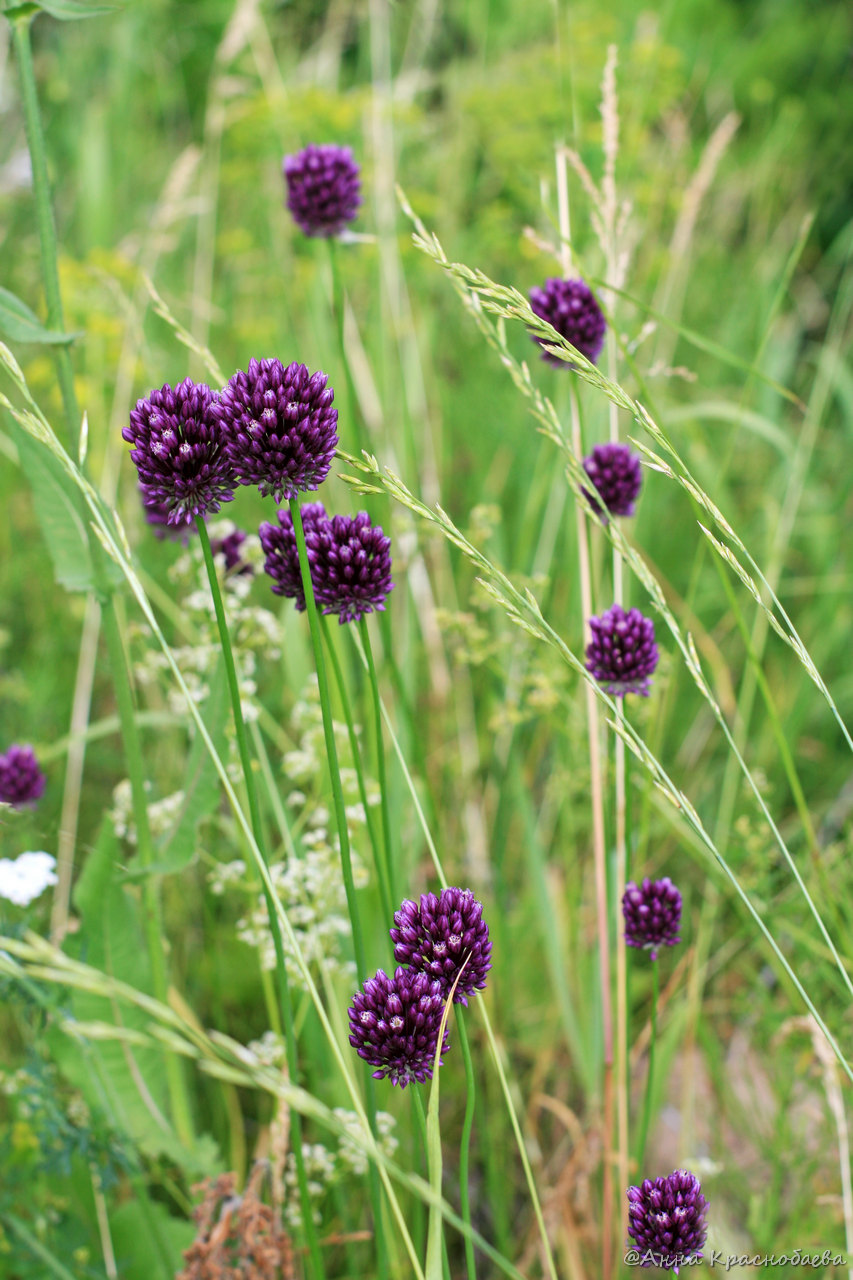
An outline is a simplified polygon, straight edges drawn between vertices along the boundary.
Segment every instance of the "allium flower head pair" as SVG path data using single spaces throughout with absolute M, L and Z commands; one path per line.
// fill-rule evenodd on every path
M 688 1171 L 678 1170 L 665 1177 L 644 1180 L 641 1185 L 628 1188 L 628 1232 L 640 1255 L 639 1265 L 643 1267 L 657 1266 L 678 1274 L 679 1266 L 690 1259 L 700 1257 L 707 1233 L 706 1213 L 708 1206 L 697 1177 Z
M 381 970 L 354 997 L 349 1013 L 350 1043 L 364 1060 L 376 1067 L 375 1078 L 389 1077 L 393 1084 L 405 1085 L 431 1078 L 445 1004 L 458 977 L 453 1001 L 467 1005 L 467 998 L 484 987 L 491 956 L 491 945 L 481 906 L 469 889 L 449 888 L 438 894 L 424 894 L 418 903 L 407 899 L 395 914 L 391 937 L 395 944 L 395 959 L 401 963 L 391 978 Z M 446 1032 L 440 1053 L 449 1048 Z
M 339 235 L 356 217 L 361 203 L 359 165 L 355 162 L 351 149 L 333 144 L 311 144 L 298 154 L 284 157 L 283 172 L 287 187 L 287 206 L 295 221 L 307 236 L 328 238 Z
M 39 766 L 32 746 L 12 744 L 4 754 L 0 754 L 0 802 L 19 808 L 35 804 L 45 792 L 46 778 Z
M 334 395 L 323 372 L 310 373 L 304 365 L 295 362 L 285 367 L 279 359 L 251 359 L 247 371 L 238 371 L 219 394 L 186 378 L 175 388 L 165 385 L 137 402 L 122 437 L 134 446 L 131 456 L 137 466 L 144 505 L 154 523 L 164 517 L 169 525 L 190 525 L 195 517 L 217 512 L 221 502 L 232 500 L 236 484 L 257 485 L 262 495 L 272 494 L 278 500 L 294 498 L 303 491 L 316 489 L 328 474 L 337 444 L 337 412 L 332 406 Z
M 373 526 L 367 513 L 362 511 L 353 517 L 341 515 L 328 516 L 322 503 L 305 504 L 301 513 L 312 584 L 317 605 L 326 614 L 338 614 L 340 624 L 357 620 L 369 612 L 384 610 L 386 598 L 392 589 L 390 542 L 380 526 Z M 266 558 L 264 568 L 273 580 L 272 592 L 295 600 L 297 610 L 304 611 L 306 605 L 293 520 L 289 509 L 278 511 L 278 524 L 263 523 L 258 531 Z

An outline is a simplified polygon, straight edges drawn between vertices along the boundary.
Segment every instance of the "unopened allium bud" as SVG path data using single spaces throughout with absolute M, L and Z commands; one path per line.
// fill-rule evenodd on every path
M 457 976 L 462 972 L 453 1001 L 467 1006 L 467 997 L 486 986 L 486 975 L 491 966 L 491 944 L 488 928 L 483 918 L 482 905 L 470 890 L 453 887 L 442 890 L 440 894 L 429 893 L 421 895 L 419 902 L 405 900 L 394 916 L 394 927 L 390 930 L 396 960 L 439 981 L 445 998 L 449 995 Z
M 431 1078 L 445 1001 L 440 983 L 423 974 L 399 966 L 392 978 L 380 969 L 374 977 L 366 980 L 361 991 L 355 994 L 349 1012 L 350 1042 L 361 1058 L 377 1068 L 372 1075 L 378 1079 L 386 1077 L 403 1088 L 413 1081 L 421 1082 Z M 446 1031 L 441 1052 L 445 1053 L 449 1047 Z
M 647 1267 L 654 1265 L 677 1274 L 679 1266 L 691 1258 L 700 1257 L 707 1233 L 706 1213 L 708 1205 L 697 1177 L 688 1171 L 676 1170 L 670 1176 L 644 1180 L 641 1185 L 628 1188 L 628 1232 L 641 1256 L 640 1266 Z
M 674 945 L 680 941 L 679 930 L 682 907 L 682 899 L 680 893 L 668 877 L 655 881 L 644 879 L 640 887 L 630 881 L 626 887 L 622 903 L 622 910 L 625 923 L 625 940 L 628 945 L 637 948 L 650 950 L 650 958 L 655 961 L 659 947 Z
M 583 466 L 594 487 L 594 492 L 584 491 L 592 506 L 604 516 L 632 516 L 642 483 L 642 473 L 639 459 L 626 445 L 619 443 L 608 443 L 595 446 L 591 455 L 583 459 Z
M 600 617 L 591 616 L 589 624 L 592 636 L 586 650 L 586 668 L 608 693 L 618 696 L 634 693 L 647 696 L 649 692 L 649 679 L 657 666 L 659 655 L 652 621 L 633 608 L 626 612 L 619 604 L 615 604 Z
M 212 408 L 233 471 L 240 484 L 257 485 L 262 496 L 273 495 L 277 502 L 316 488 L 328 475 L 337 443 L 337 410 L 332 407 L 334 394 L 323 371 L 310 374 L 305 365 L 294 362 L 285 367 L 279 359 L 252 359 L 247 370 L 235 372 Z
M 582 279 L 569 280 L 549 277 L 542 288 L 533 288 L 530 292 L 530 306 L 535 314 L 550 323 L 555 330 L 591 362 L 595 363 L 602 350 L 606 328 L 604 316 L 592 292 Z M 556 367 L 571 368 L 571 364 L 543 349 L 543 359 Z M 531 335 L 539 345 L 543 345 L 543 339 L 536 335 Z
M 361 201 L 360 190 L 360 171 L 350 148 L 331 144 L 311 144 L 298 154 L 284 157 L 283 172 L 287 187 L 287 206 L 302 231 L 312 237 L 335 237 L 356 218 Z

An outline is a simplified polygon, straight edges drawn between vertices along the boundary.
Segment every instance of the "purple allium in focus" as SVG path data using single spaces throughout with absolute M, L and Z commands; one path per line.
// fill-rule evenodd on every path
M 414 1081 L 422 1082 L 431 1078 L 445 1001 L 440 984 L 425 974 L 398 966 L 392 978 L 380 969 L 374 977 L 366 980 L 361 991 L 355 994 L 349 1012 L 350 1042 L 361 1058 L 378 1069 L 373 1072 L 374 1079 L 389 1077 L 394 1085 L 399 1084 L 402 1088 Z M 449 1046 L 446 1031 L 441 1053 L 447 1052 Z
M 146 507 L 164 510 L 168 525 L 190 525 L 195 517 L 218 511 L 220 503 L 233 499 L 234 476 L 222 442 L 220 430 L 210 413 L 217 397 L 208 386 L 186 379 L 173 389 L 167 385 L 151 391 L 148 397 L 139 400 L 130 414 L 130 425 L 122 430 L 123 439 L 135 446 L 130 455 L 137 467 Z
M 595 363 L 602 350 L 606 328 L 606 321 L 592 292 L 582 279 L 568 280 L 549 277 L 542 288 L 533 288 L 530 292 L 530 306 L 535 314 L 550 323 L 555 330 L 591 362 Z M 571 368 L 571 364 L 543 350 L 543 360 L 556 367 Z M 543 339 L 535 335 L 531 335 L 538 344 L 543 346 Z
M 649 692 L 649 678 L 657 666 L 659 655 L 652 621 L 633 608 L 625 612 L 619 604 L 615 604 L 600 617 L 591 616 L 589 624 L 592 636 L 586 650 L 586 668 L 604 688 L 606 692 L 618 696 L 634 693 L 647 696 Z
M 640 1265 L 644 1267 L 655 1265 L 678 1274 L 679 1266 L 692 1257 L 700 1257 L 707 1233 L 706 1213 L 708 1205 L 697 1177 L 688 1171 L 676 1170 L 670 1176 L 643 1180 L 641 1185 L 628 1188 L 628 1232 L 641 1256 Z
M 328 516 L 322 503 L 310 503 L 300 508 L 315 599 L 323 614 L 337 614 L 341 624 L 357 620 L 369 612 L 384 610 L 387 596 L 392 588 L 390 542 L 380 526 L 373 526 L 367 513 L 362 511 L 355 516 Z M 266 556 L 264 568 L 273 580 L 273 593 L 293 598 L 299 611 L 306 609 L 292 516 L 287 508 L 278 511 L 278 525 L 267 522 L 261 525 L 259 532 L 261 544 Z
M 322 370 L 310 375 L 305 365 L 294 362 L 285 367 L 279 359 L 250 359 L 247 371 L 236 371 L 210 410 L 218 425 L 233 472 L 240 484 L 257 485 L 262 496 L 273 495 L 276 501 L 290 500 L 303 491 L 316 489 L 329 472 L 337 443 L 337 410 L 332 407 L 334 395 Z
M 583 459 L 583 466 L 594 487 L 594 493 L 583 490 L 591 504 L 605 519 L 609 516 L 632 516 L 642 483 L 642 473 L 639 459 L 626 445 L 618 443 L 606 443 L 594 447 L 591 455 Z
M 214 556 L 222 555 L 224 561 L 226 573 L 232 573 L 236 575 L 252 575 L 254 570 L 251 564 L 244 560 L 241 548 L 248 538 L 245 532 L 235 527 L 231 533 L 224 537 L 212 538 L 211 543 L 211 549 Z
M 331 144 L 311 144 L 298 154 L 284 157 L 283 173 L 287 186 L 287 206 L 297 224 L 306 235 L 316 237 L 331 237 L 337 235 L 356 218 L 361 201 L 360 188 L 360 170 L 350 148 Z
M 680 942 L 679 930 L 682 907 L 682 896 L 668 877 L 655 881 L 645 878 L 640 886 L 632 882 L 628 883 L 622 901 L 622 911 L 625 922 L 625 940 L 629 946 L 641 949 L 650 949 L 650 960 L 656 960 L 658 949 L 665 945 L 670 946 Z
M 32 746 L 12 744 L 4 754 L 0 754 L 0 802 L 19 808 L 33 804 L 40 799 L 45 790 L 46 778 L 40 769 Z
M 438 896 L 431 892 L 421 895 L 419 903 L 406 899 L 394 916 L 395 927 L 390 930 L 395 959 L 439 982 L 443 996 L 447 997 L 461 969 L 462 973 L 453 1001 L 467 1006 L 467 997 L 486 986 L 486 975 L 491 966 L 491 944 L 488 928 L 483 918 L 481 904 L 470 890 L 452 887 L 442 890 Z

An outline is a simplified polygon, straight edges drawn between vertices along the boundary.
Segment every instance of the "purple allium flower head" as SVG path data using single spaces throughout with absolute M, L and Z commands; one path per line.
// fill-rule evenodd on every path
M 273 495 L 277 501 L 294 499 L 300 492 L 316 489 L 329 472 L 337 443 L 337 410 L 332 407 L 334 395 L 322 370 L 310 375 L 305 365 L 294 362 L 285 367 L 278 359 L 250 359 L 247 371 L 236 371 L 210 410 L 220 430 L 231 467 L 240 484 L 257 484 L 262 496 Z
M 146 506 L 157 505 L 165 510 L 169 525 L 191 524 L 196 516 L 218 511 L 220 503 L 233 499 L 234 476 L 223 446 L 219 429 L 210 412 L 216 398 L 208 386 L 186 379 L 173 389 L 167 385 L 151 391 L 148 397 L 139 400 L 130 414 L 130 425 L 122 430 L 123 439 L 135 446 L 130 455 L 137 467 Z
M 650 958 L 655 961 L 659 947 L 674 945 L 680 941 L 679 930 L 682 906 L 682 899 L 679 891 L 668 877 L 654 882 L 646 878 L 639 887 L 631 881 L 627 884 L 622 902 L 622 911 L 626 926 L 625 939 L 628 945 L 637 948 L 650 950 Z
M 138 487 L 147 523 L 156 537 L 160 540 L 167 538 L 174 541 L 179 540 L 186 546 L 189 540 L 190 533 L 195 532 L 195 524 L 177 526 L 168 522 L 169 510 L 167 504 L 154 497 L 150 496 L 146 486 L 140 483 Z
M 32 805 L 41 798 L 45 789 L 46 777 L 40 770 L 32 746 L 12 744 L 4 754 L 0 754 L 0 801 L 16 808 Z
M 409 1083 L 431 1078 L 445 1001 L 440 984 L 425 974 L 398 966 L 392 978 L 380 969 L 374 977 L 366 980 L 361 991 L 355 994 L 349 1012 L 350 1042 L 361 1058 L 378 1069 L 372 1073 L 376 1079 L 387 1077 L 403 1088 Z M 449 1046 L 446 1031 L 441 1052 L 446 1053 Z
M 316 237 L 331 237 L 337 235 L 356 218 L 361 201 L 360 188 L 360 171 L 350 148 L 331 144 L 311 144 L 298 154 L 283 158 L 283 172 L 287 187 L 287 206 L 297 224 L 306 235 Z
M 447 997 L 463 965 L 464 969 L 455 993 L 454 1002 L 468 1006 L 467 997 L 486 986 L 486 974 L 491 967 L 491 944 L 488 928 L 483 918 L 481 905 L 470 889 L 445 888 L 437 897 L 433 892 L 421 895 L 419 903 L 406 899 L 394 916 L 395 927 L 390 930 L 396 961 L 410 965 L 414 971 L 425 973 L 440 983 L 443 996 Z
M 542 288 L 533 288 L 530 292 L 530 306 L 534 313 L 551 324 L 553 328 L 594 364 L 603 347 L 606 324 L 603 314 L 592 292 L 582 279 L 568 280 L 549 277 Z M 571 368 L 571 364 L 544 350 L 542 359 L 556 367 Z M 541 346 L 543 340 L 535 335 L 531 335 Z
M 652 621 L 633 608 L 625 612 L 619 604 L 615 604 L 600 617 L 590 617 L 591 640 L 586 649 L 586 668 L 605 689 L 608 693 L 618 696 L 635 693 L 647 696 L 649 692 L 649 678 L 657 666 L 659 655 Z
M 322 502 L 302 506 L 301 512 L 313 588 L 318 607 L 326 614 L 338 614 L 340 624 L 357 620 L 369 612 L 384 610 L 387 596 L 394 585 L 391 579 L 390 539 L 384 535 L 381 526 L 372 526 L 368 513 L 360 512 L 355 517 L 339 515 L 328 517 Z M 278 511 L 278 525 L 263 523 L 259 530 L 261 545 L 266 554 L 264 569 L 273 579 L 273 593 L 294 598 L 299 612 L 306 608 L 292 517 L 288 508 Z
M 211 539 L 211 548 L 214 556 L 222 555 L 227 573 L 233 573 L 237 575 L 252 575 L 255 571 L 250 563 L 243 560 L 241 548 L 247 539 L 247 534 L 235 526 L 231 533 L 224 537 Z
M 670 1176 L 644 1180 L 641 1185 L 628 1188 L 628 1232 L 641 1256 L 640 1265 L 644 1267 L 655 1265 L 678 1274 L 679 1265 L 694 1257 L 700 1257 L 707 1233 L 706 1214 L 708 1203 L 702 1193 L 698 1179 L 688 1171 L 676 1170 Z
M 642 483 L 642 473 L 639 459 L 626 445 L 618 443 L 606 443 L 594 447 L 591 455 L 583 459 L 583 466 L 594 487 L 594 493 L 583 490 L 591 504 L 606 520 L 608 516 L 632 516 Z

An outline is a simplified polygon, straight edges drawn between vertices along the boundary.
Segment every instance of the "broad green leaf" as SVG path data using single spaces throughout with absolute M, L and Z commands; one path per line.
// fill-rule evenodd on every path
M 0 335 L 11 341 L 38 344 L 61 345 L 72 343 L 74 335 L 57 332 L 44 327 L 34 312 L 18 297 L 4 288 L 0 288 Z
M 195 1229 L 192 1223 L 171 1216 L 164 1205 L 145 1196 L 141 1186 L 137 1185 L 135 1198 L 110 1213 L 110 1230 L 118 1274 L 125 1280 L 171 1280 L 182 1267 L 184 1250 L 188 1249 L 195 1235 Z
M 53 563 L 56 581 L 69 591 L 90 591 L 93 586 L 93 573 L 86 532 L 79 509 L 62 468 L 52 453 L 40 445 L 16 425 L 12 429 L 21 469 L 31 488 L 36 512 Z

